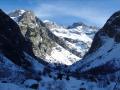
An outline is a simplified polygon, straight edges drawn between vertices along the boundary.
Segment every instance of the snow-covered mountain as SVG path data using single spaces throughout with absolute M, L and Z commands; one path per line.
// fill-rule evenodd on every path
M 27 42 L 21 33 L 20 29 L 16 22 L 14 21 L 7 15 L 1 10 L 0 11 L 0 89 L 2 90 L 6 90 L 10 89 L 12 90 L 16 90 L 17 87 L 18 89 L 19 90 L 27 90 L 27 86 L 26 88 L 24 85 L 22 89 L 19 85 L 30 78 L 33 79 L 37 78 L 40 79 L 40 77 L 38 73 L 43 72 L 45 65 L 43 63 L 39 63 L 33 53 L 30 45 L 28 45 L 28 40 Z M 28 88 L 28 90 L 32 90 L 30 89 Z M 14 85 L 15 84 L 17 85 Z
M 60 66 L 53 67 L 52 68 L 50 63 L 48 63 L 41 59 L 36 57 L 34 51 L 33 46 L 37 44 L 29 42 L 34 38 L 35 40 L 36 38 L 40 33 L 36 34 L 32 32 L 31 31 L 31 29 L 21 29 L 26 27 L 23 25 L 29 26 L 30 24 L 33 28 L 34 26 L 33 22 L 37 22 L 35 21 L 37 20 L 32 18 L 34 18 L 31 14 L 27 16 L 25 15 L 26 18 L 19 23 L 20 22 L 15 22 L 7 15 L 1 10 L 0 11 L 0 64 L 0 89 L 3 90 L 120 90 L 120 67 L 119 63 L 120 59 L 119 53 L 120 47 L 119 42 L 120 44 L 120 31 L 119 33 L 120 25 L 120 12 L 115 13 L 107 22 L 102 29 L 96 33 L 91 47 L 87 53 L 82 60 L 79 61 L 68 67 L 64 66 L 64 64 L 61 68 Z M 55 43 L 56 46 L 54 46 L 55 49 L 50 51 L 52 52 L 54 51 L 59 55 L 58 59 L 61 55 L 62 57 L 61 53 L 63 53 L 63 56 L 61 59 L 65 58 L 64 54 L 69 52 L 70 54 L 70 50 L 69 47 L 66 47 L 66 43 L 66 39 L 64 39 L 64 35 L 60 36 L 58 36 L 50 32 L 49 29 L 45 28 L 45 24 L 40 21 L 39 20 L 39 24 L 34 25 L 39 27 L 42 33 L 44 29 L 44 31 L 43 35 L 49 36 L 49 38 L 42 37 L 42 39 L 46 40 L 50 40 Z M 22 30 L 27 30 L 30 32 L 27 35 L 22 32 L 23 33 L 19 32 Z M 71 28 L 72 30 L 74 26 L 71 26 L 67 28 L 64 27 L 64 29 L 69 29 L 70 31 L 70 32 L 66 32 L 71 34 Z M 21 23 L 24 27 L 23 27 L 17 25 Z M 32 30 L 38 31 L 40 30 L 32 28 Z M 71 52 L 71 57 L 73 57 L 72 55 L 76 52 Z M 36 36 L 31 38 L 30 33 L 32 33 L 32 36 Z M 54 39 L 60 40 L 62 41 L 58 42 Z M 92 38 L 90 34 L 87 37 Z M 66 50 L 61 50 L 61 48 L 65 49 Z M 21 20 L 20 18 L 18 19 L 17 17 L 17 20 Z M 33 19 L 32 22 L 31 23 L 31 19 Z M 77 25 L 79 24 L 75 24 L 75 27 Z M 42 45 L 46 45 L 45 43 Z M 31 12 L 26 13 L 28 14 Z M 65 47 L 68 49 L 63 48 Z M 63 44 L 64 46 L 61 45 Z
M 91 48 L 90 48 L 88 53 L 85 55 L 84 59 L 78 62 L 77 62 L 71 66 L 71 69 L 74 71 L 79 71 L 81 73 L 85 73 L 93 75 L 98 75 L 96 76 L 100 75 L 109 77 L 109 79 L 113 78 L 114 76 L 114 80 L 118 79 L 120 75 L 119 73 L 120 71 L 120 57 L 119 53 L 120 49 L 120 11 L 117 12 L 111 16 L 103 27 L 100 31 L 97 32 L 93 40 L 93 42 Z
M 98 30 L 98 28 L 96 27 L 88 26 L 84 24 L 78 23 L 73 23 L 73 25 L 67 27 L 63 26 L 61 26 L 57 24 L 54 22 L 47 20 L 46 20 L 43 22 L 47 25 L 45 26 L 48 27 L 51 31 L 53 33 L 60 38 L 63 39 L 65 44 L 70 48 L 78 54 L 75 55 L 79 57 L 80 60 L 88 50 L 90 48 L 92 41 L 93 38 L 95 34 Z M 77 61 L 76 59 L 75 63 Z
M 17 10 L 9 14 L 10 17 L 17 22 L 21 29 L 22 33 L 26 39 L 27 39 L 31 42 L 32 42 L 33 51 L 36 56 L 44 59 L 46 62 L 60 64 L 70 65 L 81 59 L 91 46 L 93 36 L 94 36 L 98 29 L 98 28 L 90 26 L 84 25 L 86 24 L 75 23 L 71 26 L 68 27 L 68 28 L 57 24 L 54 22 L 47 20 L 46 20 L 43 22 L 38 18 L 34 15 L 32 11 L 21 10 Z

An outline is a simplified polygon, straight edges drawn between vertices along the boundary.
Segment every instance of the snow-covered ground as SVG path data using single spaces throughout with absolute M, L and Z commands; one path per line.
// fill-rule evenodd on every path
M 31 63 L 33 67 L 32 67 L 34 70 L 40 72 L 38 71 L 43 71 L 44 67 L 44 65 L 40 63 L 35 59 L 28 54 L 24 52 L 24 53 L 26 57 L 25 58 Z
M 12 83 L 0 83 L 0 90 L 34 90 L 36 89 L 32 89 L 19 86 Z
M 99 83 L 87 81 L 85 80 L 78 80 L 74 78 L 72 78 L 69 80 L 64 80 L 66 79 L 62 80 L 54 80 L 48 77 L 44 77 L 42 78 L 43 80 L 39 83 L 39 87 L 36 89 L 34 89 L 28 88 L 23 85 L 18 85 L 11 83 L 0 83 L 0 90 L 114 90 L 114 89 L 116 90 L 116 87 L 119 87 L 119 84 L 115 82 L 112 82 L 108 85 L 103 85 L 103 83 L 100 83 L 99 81 Z M 31 83 L 31 82 L 32 81 L 28 82 Z M 117 89 L 119 90 L 119 88 Z
M 12 13 L 15 13 L 13 12 L 10 13 L 11 17 L 14 21 L 18 22 L 19 17 L 23 15 L 26 11 L 24 10 L 18 10 L 15 12 L 17 13 L 12 16 Z
M 40 86 L 39 90 L 113 90 L 114 87 L 115 89 L 116 83 L 115 82 L 111 82 L 109 85 L 105 85 L 104 83 L 99 82 L 95 83 L 97 82 L 92 82 L 85 80 L 81 80 L 74 78 L 71 77 L 70 80 L 62 79 L 64 80 L 54 80 L 48 77 L 43 77 L 41 83 L 40 81 Z
M 57 43 L 57 46 L 53 48 L 51 49 L 53 49 L 51 53 L 51 55 L 46 55 L 46 59 L 49 60 L 50 63 L 59 63 L 67 65 L 70 65 L 79 60 L 81 59 L 75 55 L 71 53 L 70 52 L 59 45 Z
M 113 62 L 115 66 L 113 67 L 115 68 L 119 68 L 120 60 L 119 61 L 120 57 L 119 54 L 120 48 L 120 44 L 115 42 L 113 38 L 110 38 L 106 36 L 107 37 L 102 37 L 102 42 L 103 42 L 101 47 L 96 51 L 90 55 L 86 58 L 84 59 L 86 60 L 82 60 L 82 62 L 80 61 L 72 65 L 71 70 L 76 71 L 74 70 L 80 68 L 80 71 L 84 71 L 89 70 L 96 67 L 107 64 L 111 64 L 112 66 L 112 62 Z
M 119 83 L 113 82 L 108 83 L 110 84 L 104 84 L 104 82 L 99 82 L 99 81 L 94 82 L 83 79 L 78 79 L 70 76 L 69 79 L 70 80 L 65 80 L 67 79 L 63 77 L 62 80 L 56 79 L 52 77 L 50 77 L 47 75 L 41 75 L 41 80 L 39 81 L 37 81 L 33 79 L 27 79 L 23 82 L 25 83 L 18 84 L 14 82 L 4 82 L 0 81 L 0 90 L 114 90 L 114 88 L 118 88 L 119 87 Z M 12 69 L 13 68 L 9 65 L 15 66 L 13 69 L 13 71 L 17 69 L 18 70 L 20 70 L 20 68 L 17 68 L 12 62 L 9 62 L 11 61 L 4 56 L 5 55 L 0 54 L 2 58 L 1 60 L 3 60 L 0 62 L 5 62 L 6 69 L 7 67 L 11 67 L 11 71 Z M 35 59 L 32 58 L 28 55 L 26 55 L 26 58 L 28 58 L 28 62 L 29 60 L 33 65 L 34 66 L 38 67 L 39 65 L 38 66 L 39 63 L 38 62 L 34 62 Z M 33 85 L 37 84 L 38 84 L 38 88 L 36 89 L 31 89 L 29 88 Z M 43 68 L 41 66 L 41 64 L 39 68 Z M 31 61 L 32 59 L 33 61 L 32 63 Z M 20 82 L 19 79 L 18 82 Z M 34 64 L 37 63 L 38 63 L 38 64 Z M 54 73 L 53 71 L 52 73 Z M 13 77 L 12 75 L 11 77 Z
M 80 57 L 81 55 L 81 57 L 78 58 L 78 56 L 71 54 L 66 54 L 66 50 L 61 48 L 60 46 L 56 45 L 58 46 L 55 48 L 53 48 L 53 50 L 51 54 L 51 56 L 46 56 L 46 59 L 50 60 L 49 59 L 51 60 L 52 63 L 52 60 L 51 59 L 54 59 L 56 63 L 58 59 L 59 61 L 57 62 L 61 61 L 61 63 L 66 64 L 67 62 L 67 65 L 70 65 L 81 59 L 83 57 L 90 47 L 92 42 L 92 40 L 94 36 L 98 29 L 87 26 L 85 26 L 79 25 L 73 28 L 67 28 L 63 26 L 58 25 L 54 22 L 47 20 L 44 21 L 44 22 L 49 29 L 57 36 L 60 38 L 64 39 L 65 42 L 64 43 L 70 48 L 76 51 L 77 52 L 81 53 Z M 58 47 L 62 49 L 60 50 L 58 49 L 57 47 Z M 70 53 L 68 50 L 67 53 Z M 58 58 L 59 55 L 59 60 Z M 67 59 L 66 57 L 67 55 Z M 72 59 L 72 63 L 71 61 Z

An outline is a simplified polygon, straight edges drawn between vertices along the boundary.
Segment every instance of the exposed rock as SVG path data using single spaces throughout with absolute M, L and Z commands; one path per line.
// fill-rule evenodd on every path
M 84 55 L 88 50 L 91 44 L 93 36 L 94 36 L 97 30 L 97 28 L 90 26 L 88 26 L 82 23 L 74 23 L 69 29 L 63 26 L 58 25 L 54 22 L 53 22 L 46 20 L 45 19 L 44 23 L 37 17 L 36 17 L 32 11 L 20 10 L 18 10 L 9 14 L 11 18 L 17 22 L 20 27 L 22 33 L 25 38 L 26 42 L 27 41 L 26 45 L 31 46 L 32 46 L 33 52 L 38 58 L 40 58 L 44 59 L 43 61 L 51 63 L 64 64 L 69 63 L 66 65 L 70 65 L 75 62 L 82 58 Z M 62 51 L 65 50 L 64 52 L 69 51 L 65 54 L 62 56 L 67 58 L 63 59 L 60 59 L 54 55 L 53 54 L 57 47 L 58 47 L 61 49 L 61 54 L 63 53 Z M 63 36 L 58 36 L 61 35 Z M 29 52 L 28 49 L 27 51 Z M 72 27 L 73 25 L 73 29 Z M 59 52 L 60 54 L 60 51 Z M 63 61 L 64 60 L 64 63 Z
M 20 27 L 22 33 L 27 41 L 31 44 L 32 44 L 33 51 L 35 55 L 36 56 L 40 58 L 45 59 L 46 54 L 50 55 L 52 47 L 55 46 L 55 43 L 50 39 L 48 35 L 49 33 L 43 22 L 37 18 L 32 11 L 25 11 L 18 19 L 16 22 L 17 22 Z M 12 14 L 9 15 L 12 17 L 17 17 L 15 16 L 14 16 L 13 12 Z M 16 11 L 14 13 L 18 12 L 20 11 Z

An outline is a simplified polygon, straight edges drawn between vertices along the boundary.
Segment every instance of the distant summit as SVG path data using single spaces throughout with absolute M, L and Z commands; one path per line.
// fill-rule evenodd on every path
M 18 10 L 14 11 L 9 14 L 11 17 L 20 16 L 27 11 L 25 10 Z
M 68 29 L 73 28 L 75 28 L 79 26 L 88 26 L 81 22 L 76 22 L 74 23 L 70 26 L 68 26 Z

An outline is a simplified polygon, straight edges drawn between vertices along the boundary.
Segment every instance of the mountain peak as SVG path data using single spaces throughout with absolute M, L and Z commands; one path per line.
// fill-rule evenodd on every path
M 43 22 L 45 23 L 46 27 L 50 29 L 55 28 L 61 28 L 65 26 L 59 25 L 55 22 L 48 20 L 44 20 Z
M 56 23 L 54 22 L 49 20 L 45 20 L 42 22 L 47 23 Z
M 9 14 L 11 17 L 20 16 L 27 11 L 25 10 L 16 10 L 14 11 Z
M 73 25 L 68 26 L 68 29 L 73 28 L 75 28 L 79 26 L 86 26 L 84 23 L 80 22 L 76 22 L 72 24 Z
M 111 24 L 114 25 L 112 24 L 116 25 L 120 25 L 119 20 L 120 22 L 120 11 L 118 11 L 114 13 L 108 20 L 106 24 Z
M 10 13 L 9 13 L 9 15 L 14 21 L 19 22 L 21 16 L 23 16 L 27 18 L 27 17 L 31 19 L 32 18 L 35 17 L 34 13 L 31 11 L 30 10 L 16 10 Z M 30 17 L 31 17 L 31 18 Z

